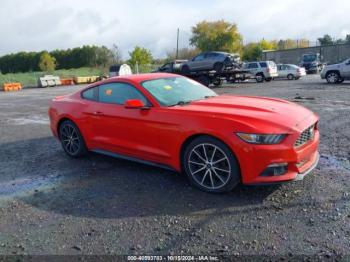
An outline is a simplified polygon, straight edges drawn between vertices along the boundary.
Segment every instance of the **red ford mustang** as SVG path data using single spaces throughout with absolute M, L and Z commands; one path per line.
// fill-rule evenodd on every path
M 90 151 L 159 166 L 186 173 L 191 183 L 201 189 L 210 192 L 227 192 L 240 182 L 247 184 L 257 184 L 299 180 L 316 167 L 319 158 L 318 149 L 319 139 L 318 118 L 314 113 L 299 105 L 279 99 L 246 96 L 220 95 L 192 80 L 178 75 L 158 73 L 117 77 L 93 84 L 86 88 L 73 94 L 57 97 L 52 101 L 49 111 L 52 132 L 61 142 L 64 150 L 70 157 L 79 157 Z

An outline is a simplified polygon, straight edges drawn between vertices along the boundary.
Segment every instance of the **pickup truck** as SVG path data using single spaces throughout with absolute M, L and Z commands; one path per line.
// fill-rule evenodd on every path
M 307 73 L 312 74 L 310 73 L 314 73 L 318 74 L 322 69 L 324 65 L 321 61 L 321 57 L 322 58 L 319 53 L 308 53 L 302 55 L 301 58 L 299 65 L 300 67 L 304 67 L 305 68 Z
M 342 62 L 337 64 L 326 65 L 322 70 L 321 73 L 321 77 L 322 79 L 326 79 L 328 83 L 334 84 L 337 83 L 341 83 L 345 80 L 350 80 L 350 59 L 348 58 Z

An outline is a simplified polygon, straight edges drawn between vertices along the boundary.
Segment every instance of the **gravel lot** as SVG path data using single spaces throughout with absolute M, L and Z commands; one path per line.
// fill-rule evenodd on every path
M 254 82 L 237 84 L 214 89 L 219 93 L 248 94 L 284 98 L 301 104 L 320 114 L 321 147 L 321 159 L 318 168 L 302 181 L 272 186 L 255 187 L 239 186 L 230 194 L 216 195 L 209 194 L 193 189 L 182 175 L 156 168 L 91 153 L 85 158 L 76 160 L 66 157 L 58 142 L 51 135 L 47 113 L 49 100 L 55 96 L 68 93 L 82 87 L 58 87 L 46 89 L 28 89 L 15 93 L 0 92 L 0 255 L 13 254 L 159 254 L 274 255 L 287 257 L 301 255 L 326 257 L 350 255 L 350 111 L 350 84 L 328 85 L 315 74 L 297 81 L 283 80 L 260 84 Z

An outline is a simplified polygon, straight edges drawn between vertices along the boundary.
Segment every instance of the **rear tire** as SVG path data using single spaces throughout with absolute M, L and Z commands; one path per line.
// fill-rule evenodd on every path
M 216 86 L 221 86 L 223 84 L 223 80 L 219 78 L 215 78 L 217 79 L 214 79 L 213 84 Z
M 59 139 L 61 143 L 62 147 L 68 156 L 75 158 L 80 157 L 86 154 L 88 150 L 87 149 L 85 142 L 78 127 L 70 120 L 65 120 L 60 124 L 59 129 Z
M 190 69 L 188 65 L 183 65 L 181 68 L 181 72 L 185 75 L 191 74 L 190 73 Z
M 188 177 L 192 185 L 206 192 L 217 193 L 230 192 L 240 181 L 240 170 L 238 162 L 236 158 L 227 145 L 220 141 L 210 136 L 202 136 L 193 140 L 186 148 L 182 157 L 183 169 Z
M 201 83 L 201 84 L 206 86 L 209 87 L 210 83 L 210 78 L 208 76 L 202 75 L 203 76 L 199 76 L 196 80 L 197 82 Z

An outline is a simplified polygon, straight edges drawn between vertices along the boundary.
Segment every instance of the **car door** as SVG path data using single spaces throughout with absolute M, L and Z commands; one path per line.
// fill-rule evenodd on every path
M 158 71 L 161 72 L 166 72 L 170 73 L 173 72 L 173 63 L 168 63 L 160 67 Z
M 348 59 L 348 60 L 344 62 L 341 66 L 341 76 L 346 78 L 350 78 L 350 59 Z
M 204 59 L 205 61 L 205 54 L 203 54 L 205 53 L 201 54 L 195 57 L 189 62 L 188 61 L 188 65 L 189 65 L 191 70 L 201 70 L 205 64 Z
M 253 63 L 249 63 L 248 66 L 248 70 L 252 73 L 250 74 L 256 75 L 257 72 L 258 74 L 259 68 L 259 67 L 258 63 L 254 62 Z
M 207 70 L 212 70 L 214 69 L 214 65 L 217 61 L 218 63 L 219 55 L 215 53 L 207 53 L 203 62 L 203 66 L 202 69 Z
M 286 65 L 279 65 L 278 72 L 278 74 L 280 78 L 284 78 L 287 77 L 287 73 L 288 74 Z
M 98 101 L 93 104 L 91 111 L 91 127 L 94 134 L 93 138 L 95 150 L 109 152 L 117 153 L 133 157 L 145 159 L 151 161 L 158 161 L 162 162 L 161 159 L 169 157 L 167 153 L 159 150 L 157 127 L 153 122 L 156 117 L 152 106 L 145 96 L 134 86 L 129 83 L 117 82 L 105 84 L 98 86 Z M 129 109 L 124 106 L 125 101 L 131 99 L 137 99 L 142 100 L 150 109 Z

